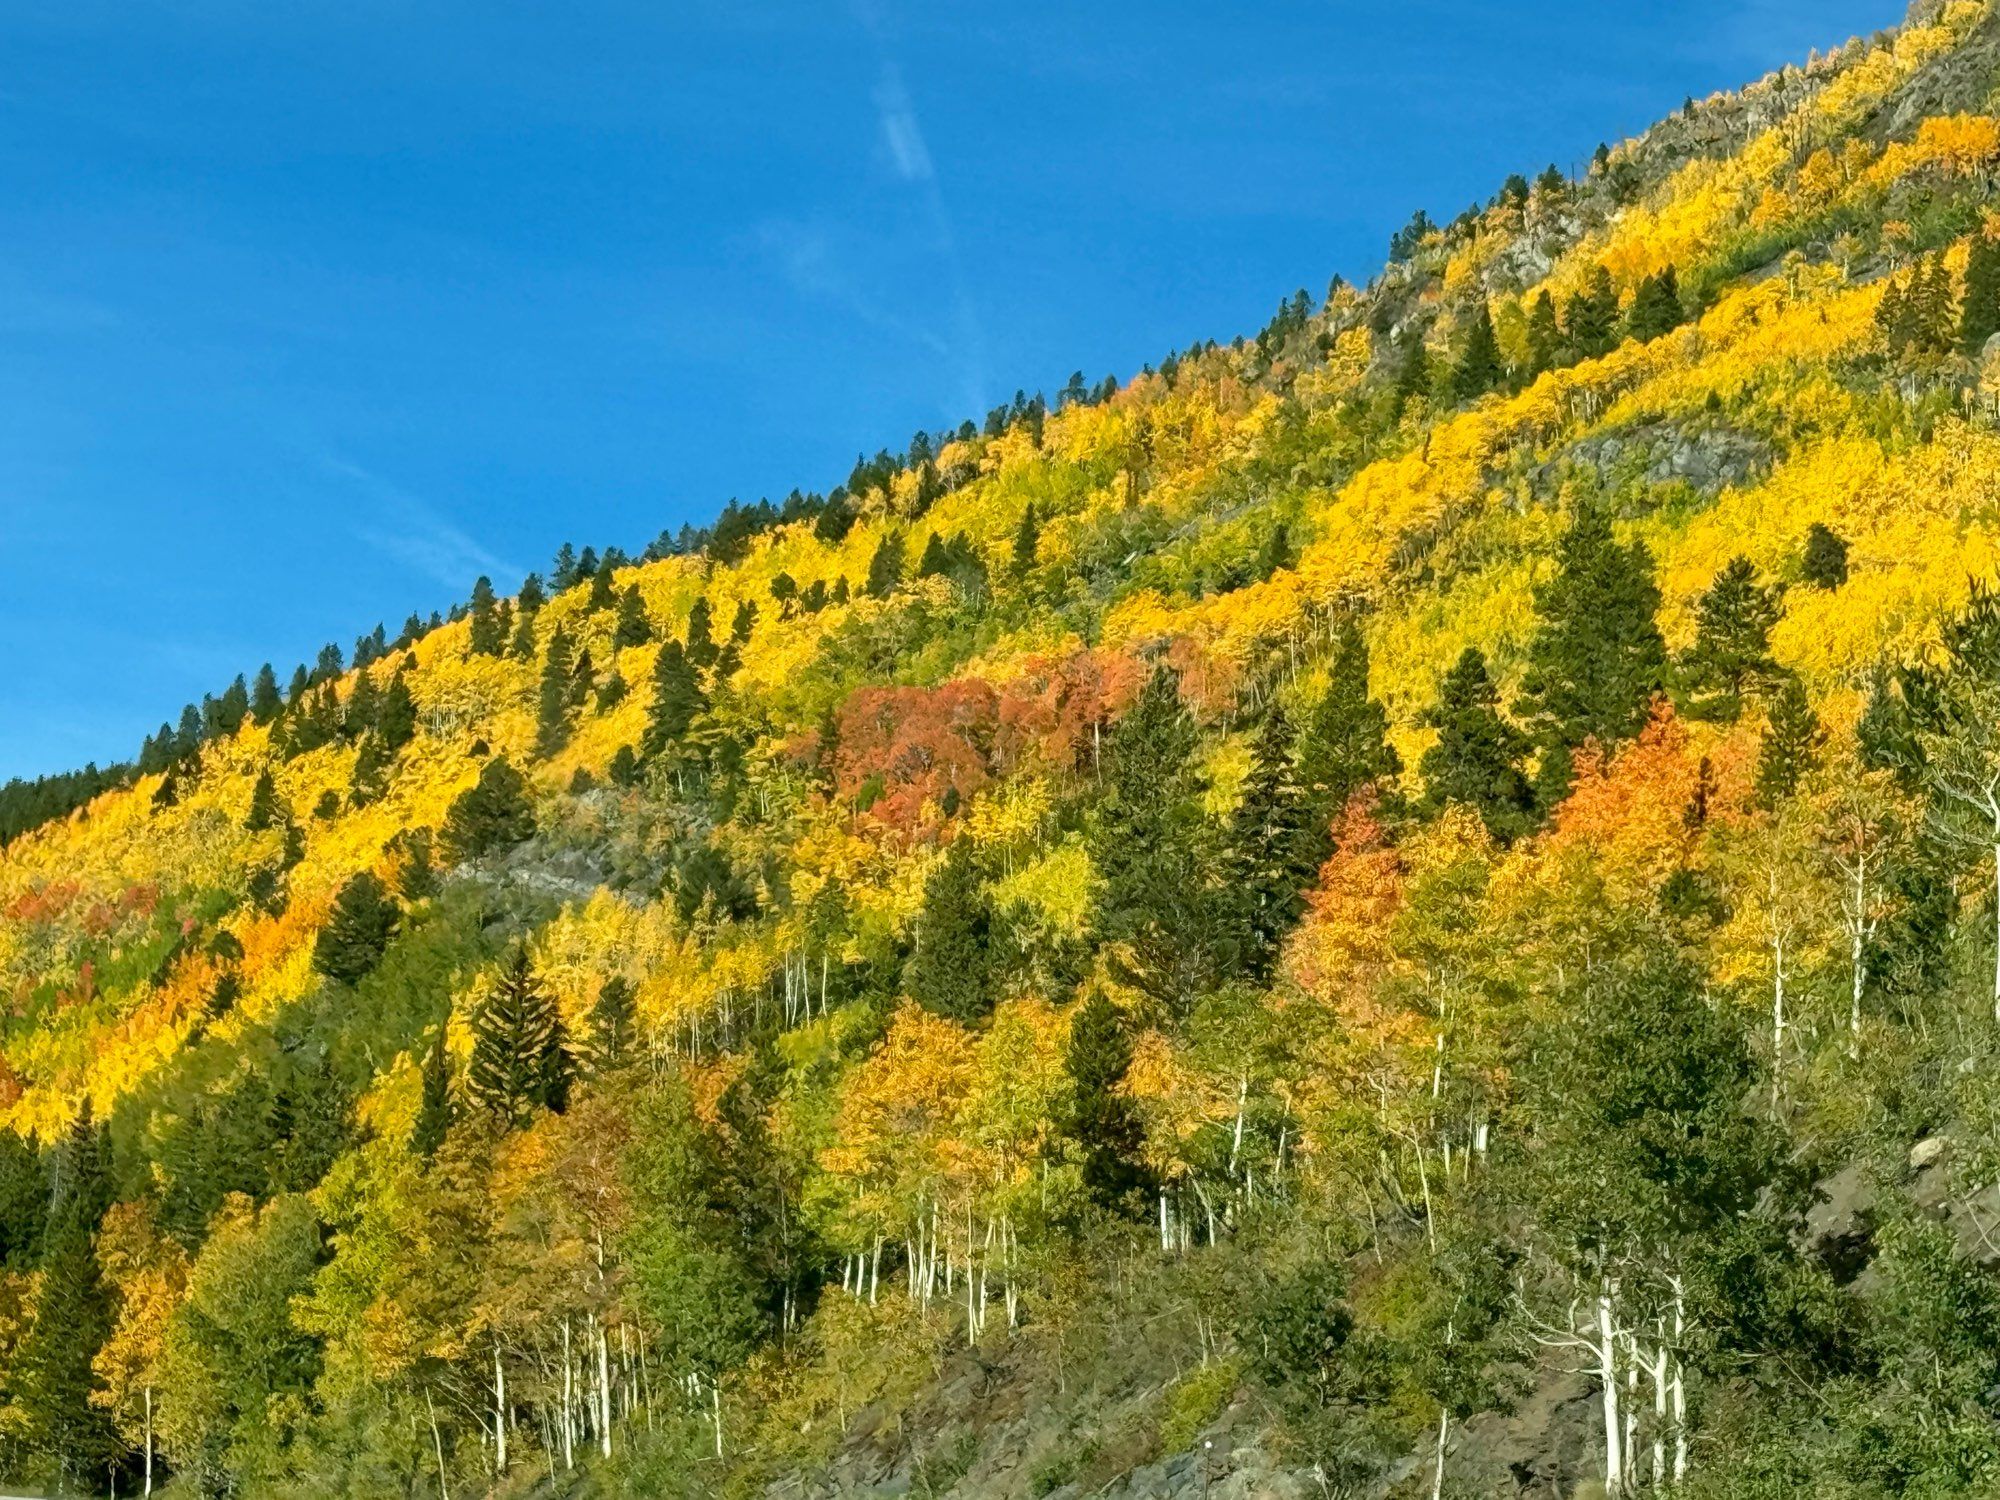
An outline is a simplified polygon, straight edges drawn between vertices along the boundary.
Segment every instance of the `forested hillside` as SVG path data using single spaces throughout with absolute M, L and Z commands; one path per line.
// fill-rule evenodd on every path
M 634 555 L 565 548 L 549 571 L 280 674 L 266 666 L 160 728 L 133 763 L 0 793 L 0 1479 L 188 1495 L 1386 1495 L 1985 1496 L 2000 1491 L 2000 22 L 1991 0 L 1954 0 L 1598 151 L 1586 173 L 1521 176 L 1444 226 L 1418 215 L 1373 283 L 1287 297 L 1265 329 L 863 457 L 841 487 L 742 508 Z

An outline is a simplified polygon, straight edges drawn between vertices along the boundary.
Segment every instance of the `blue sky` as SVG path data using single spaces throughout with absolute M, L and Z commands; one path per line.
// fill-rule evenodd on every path
M 1572 164 L 1681 103 L 1900 17 L 1883 0 L 1637 0 L 1633 3 L 1061 4 L 957 5 L 466 0 L 11 0 L 0 14 L 0 778 L 122 757 L 184 702 L 271 658 L 283 673 L 321 644 L 460 599 L 483 570 L 507 590 L 565 539 L 630 548 L 738 497 L 836 484 L 854 457 L 1083 371 L 1126 373 L 1191 340 L 1253 332 L 1284 293 L 1377 269 L 1387 237 L 1419 204 L 1446 218 L 1517 170 Z

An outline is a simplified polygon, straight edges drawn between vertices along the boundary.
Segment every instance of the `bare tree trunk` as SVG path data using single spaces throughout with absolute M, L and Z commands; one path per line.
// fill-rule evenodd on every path
M 496 1473 L 504 1473 L 508 1463 L 506 1425 L 507 1413 L 504 1376 L 500 1347 L 497 1339 L 494 1348 L 494 1412 L 496 1443 Z
M 1596 1300 L 1596 1345 L 1602 1406 L 1606 1494 L 1612 1497 L 1622 1496 L 1626 1490 L 1626 1481 L 1617 1361 L 1617 1337 L 1613 1311 L 1614 1282 L 1602 1280 Z
M 1434 1474 L 1430 1500 L 1441 1500 L 1445 1471 L 1446 1449 L 1450 1418 L 1449 1409 L 1441 1405 L 1436 1445 Z
M 425 1394 L 438 1471 L 438 1480 L 442 1500 L 450 1500 L 448 1487 L 444 1454 L 442 1447 L 441 1436 L 433 1399 L 430 1390 L 426 1387 Z
M 154 1441 L 152 1388 L 149 1384 L 144 1391 L 144 1468 L 143 1495 L 150 1496 L 153 1489 L 153 1459 Z
M 612 1451 L 611 1423 L 612 1419 L 608 1339 L 601 1319 L 594 1319 L 597 1350 L 598 1380 L 598 1418 L 600 1430 L 600 1449 L 602 1457 L 609 1459 Z

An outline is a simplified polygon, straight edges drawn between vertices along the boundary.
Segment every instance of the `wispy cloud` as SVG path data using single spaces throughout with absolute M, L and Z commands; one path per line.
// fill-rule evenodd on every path
M 906 182 L 934 182 L 936 174 L 924 135 L 899 70 L 894 63 L 885 60 L 874 97 L 883 140 L 896 173 Z
M 399 563 L 449 588 L 463 590 L 480 574 L 504 580 L 520 572 L 437 512 L 427 501 L 384 477 L 334 454 L 323 458 L 328 471 L 355 487 L 368 504 L 370 518 L 355 527 L 356 538 Z

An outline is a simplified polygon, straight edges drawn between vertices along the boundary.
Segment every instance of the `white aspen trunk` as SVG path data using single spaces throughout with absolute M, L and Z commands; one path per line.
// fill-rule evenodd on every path
M 1682 1286 L 1677 1276 L 1672 1283 L 1674 1294 L 1674 1357 L 1671 1384 L 1671 1401 L 1675 1440 L 1674 1446 L 1673 1483 L 1677 1489 L 1684 1485 L 1687 1468 L 1687 1440 L 1685 1384 L 1685 1365 L 1680 1353 L 1685 1332 L 1685 1304 Z
M 1616 1330 L 1613 1312 L 1614 1283 L 1603 1281 L 1596 1299 L 1596 1340 L 1601 1390 L 1606 1491 L 1608 1496 L 1619 1497 L 1625 1493 L 1626 1483 L 1617 1363 Z
M 1667 1373 L 1669 1356 L 1663 1327 L 1660 1331 L 1661 1338 L 1650 1366 L 1650 1372 L 1653 1388 L 1653 1427 L 1651 1449 L 1651 1478 L 1655 1494 L 1664 1494 L 1666 1479 L 1665 1443 L 1668 1409 L 1668 1390 Z
M 1163 1188 L 1159 1196 L 1159 1220 L 1161 1249 L 1163 1254 L 1171 1252 L 1172 1244 L 1170 1235 L 1167 1196 Z
M 569 1318 L 563 1320 L 563 1370 L 561 1431 L 564 1466 L 566 1470 L 574 1470 L 574 1368 L 571 1345 L 571 1332 Z
M 500 1348 L 496 1339 L 493 1352 L 494 1366 L 494 1412 L 496 1447 L 496 1473 L 504 1474 L 508 1464 L 506 1423 L 507 1414 L 504 1375 Z
M 1785 949 L 1783 940 L 1774 930 L 1772 942 L 1774 963 L 1773 1018 L 1774 1028 L 1771 1108 L 1774 1116 L 1779 1112 L 1781 1100 L 1781 1081 L 1784 1057 L 1785 1036 L 1787 1032 L 1785 970 Z M 2000 1005 L 2000 996 L 1996 996 L 1996 1003 Z
M 1239 1075 L 1239 1091 L 1235 1116 L 1229 1170 L 1231 1176 L 1235 1175 L 1240 1157 L 1244 1133 L 1247 1096 L 1247 1075 Z
M 1431 1500 L 1441 1500 L 1444 1482 L 1446 1451 L 1450 1417 L 1448 1409 L 1441 1406 L 1436 1446 L 1433 1482 L 1431 1489 Z
M 1628 1357 L 1625 1375 L 1625 1390 L 1623 1450 L 1630 1480 L 1636 1484 L 1639 1459 L 1638 1435 L 1639 1391 L 1640 1367 L 1643 1361 L 1636 1339 L 1628 1335 L 1626 1352 Z
M 611 1427 L 612 1423 L 610 1371 L 608 1340 L 601 1319 L 594 1319 L 596 1334 L 598 1373 L 598 1418 L 600 1429 L 600 1446 L 601 1456 L 608 1459 L 612 1451 Z
M 150 1496 L 153 1489 L 153 1400 L 152 1389 L 149 1384 L 144 1390 L 144 1462 L 143 1495 Z
M 438 1471 L 439 1488 L 442 1500 L 450 1500 L 448 1487 L 444 1454 L 441 1441 L 441 1435 L 431 1394 L 427 1386 L 425 1394 Z M 150 1471 L 148 1477 L 148 1490 L 150 1493 Z
M 1994 981 L 1994 1013 L 1996 1022 L 2000 1022 L 2000 805 L 1995 808 L 1994 828 L 1995 838 L 1993 849 L 1995 865 L 1996 917 L 1995 935 L 1996 947 Z
M 712 1376 L 710 1380 L 711 1392 L 711 1406 L 714 1435 L 715 1455 L 719 1461 L 724 1455 L 723 1429 L 719 1393 L 719 1381 Z

